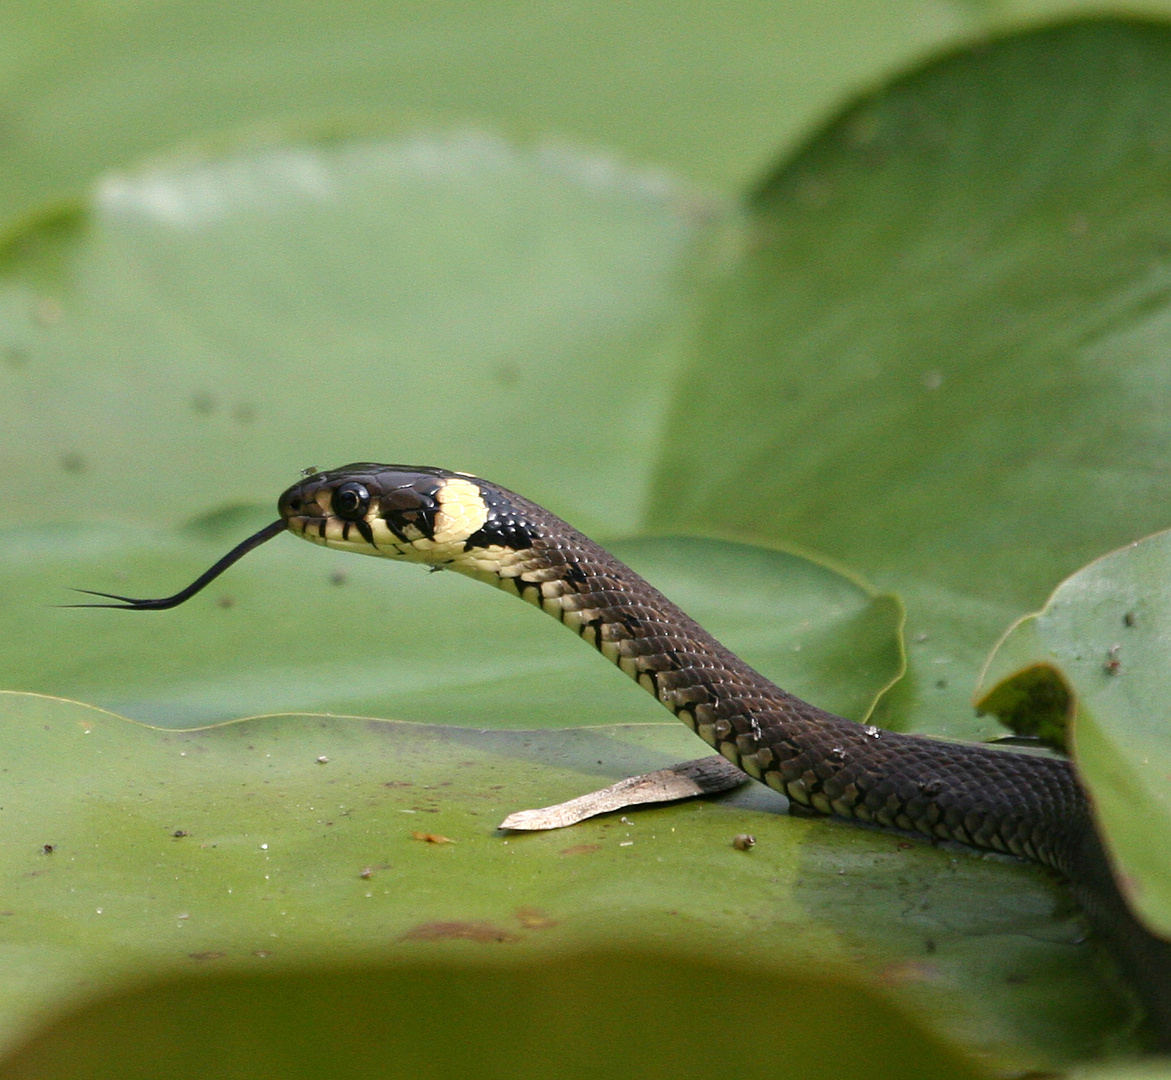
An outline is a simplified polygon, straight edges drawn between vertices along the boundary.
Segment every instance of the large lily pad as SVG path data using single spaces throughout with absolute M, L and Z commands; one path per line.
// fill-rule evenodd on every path
M 0 1030 L 10 1037 L 48 1013 L 54 1001 L 115 976 L 224 966 L 247 973 L 313 960 L 405 962 L 504 953 L 548 958 L 602 940 L 739 964 L 748 979 L 788 963 L 812 971 L 861 970 L 941 1029 L 1003 1060 L 1021 1061 L 1021 1039 L 1034 1047 L 1023 1060 L 1066 1061 L 1101 1045 L 1126 1008 L 1086 978 L 1098 960 L 1072 917 L 1054 917 L 1055 887 L 1031 867 L 823 822 L 777 816 L 784 801 L 758 784 L 725 798 L 597 819 L 564 832 L 501 836 L 493 826 L 514 807 L 570 795 L 607 779 L 668 764 L 689 752 L 694 738 L 678 723 L 548 732 L 492 732 L 318 716 L 268 717 L 186 733 L 156 731 L 79 704 L 33 695 L 1 693 L 4 778 L 0 968 Z M 757 835 L 753 851 L 737 851 L 730 841 L 742 831 Z
M 670 378 L 679 357 L 678 323 L 708 273 L 704 250 L 726 211 L 657 173 L 636 173 L 607 160 L 550 146 L 519 147 L 487 134 L 463 131 L 245 148 L 212 160 L 190 154 L 104 179 L 84 212 L 41 222 L 10 243 L 0 266 L 0 436 L 22 520 L 166 524 L 275 498 L 301 466 L 363 460 L 431 462 L 489 475 L 569 513 L 586 529 L 625 533 L 641 506 Z
M 999 646 L 979 695 L 982 707 L 996 711 L 1009 707 L 1028 716 L 1045 711 L 1036 705 L 1036 694 L 1012 693 L 1021 685 L 1063 686 L 1073 703 L 1072 744 L 1123 886 L 1133 904 L 1155 931 L 1171 937 L 1171 728 L 1167 721 L 1167 687 L 1171 681 L 1171 662 L 1165 646 L 1171 631 L 1171 534 L 1164 532 L 1101 558 L 1060 584 L 1041 611 L 1019 623 Z
M 187 726 L 260 712 L 311 707 L 487 726 L 551 726 L 659 715 L 653 703 L 567 636 L 552 633 L 533 612 L 467 582 L 408 575 L 383 563 L 327 555 L 283 541 L 253 556 L 220 591 L 159 623 L 156 616 L 46 611 L 68 584 L 119 592 L 170 591 L 263 520 L 249 505 L 274 498 L 294 477 L 292 462 L 368 459 L 437 461 L 487 472 L 563 508 L 581 527 L 629 531 L 637 517 L 676 352 L 671 326 L 703 280 L 705 238 L 720 222 L 700 225 L 682 188 L 567 151 L 516 148 L 485 135 L 406 135 L 382 141 L 251 149 L 218 160 L 182 159 L 105 180 L 89 213 L 43 224 L 9 248 L 0 335 L 8 341 L 0 402 L 6 458 L 22 471 L 14 497 L 28 509 L 10 538 L 3 587 L 10 630 L 0 686 L 80 697 L 160 725 Z M 860 720 L 901 669 L 899 609 L 844 576 L 795 556 L 693 542 L 646 541 L 629 549 L 632 562 L 774 676 Z M 83 506 L 86 525 L 30 530 L 31 521 L 72 519 Z M 188 519 L 183 540 L 168 537 L 166 526 Z
M 908 605 L 911 677 L 886 722 L 969 737 L 988 737 L 994 726 L 974 718 L 967 700 L 985 656 L 1005 626 L 1040 603 L 1058 581 L 1090 558 L 1164 525 L 1171 505 L 1171 416 L 1164 404 L 1171 392 L 1171 284 L 1163 256 L 1171 236 L 1171 111 L 1171 29 L 1155 24 L 1102 22 L 1047 29 L 956 54 L 894 83 L 851 108 L 760 187 L 751 205 L 750 239 L 741 263 L 713 304 L 689 371 L 681 381 L 650 517 L 659 527 L 705 529 L 718 502 L 721 527 L 736 535 L 781 538 L 831 554 L 902 594 Z

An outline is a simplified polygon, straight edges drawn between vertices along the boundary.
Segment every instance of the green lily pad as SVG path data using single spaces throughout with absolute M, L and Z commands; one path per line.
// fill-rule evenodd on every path
M 0 263 L 0 441 L 24 520 L 172 524 L 241 504 L 270 503 L 303 466 L 374 460 L 443 464 L 492 477 L 568 513 L 589 531 L 628 533 L 642 503 L 670 379 L 678 360 L 680 318 L 711 270 L 704 249 L 720 232 L 724 209 L 665 177 L 555 146 L 520 147 L 482 132 L 406 132 L 395 136 L 243 147 L 213 159 L 189 154 L 104 178 L 81 213 L 40 221 L 9 244 Z
M 1125 999 L 1106 996 L 1091 976 L 1098 958 L 1071 914 L 1054 915 L 1055 885 L 1032 867 L 817 820 L 778 816 L 783 800 L 759 784 L 724 797 L 597 819 L 563 832 L 501 836 L 493 826 L 515 807 L 549 801 L 687 756 L 695 739 L 681 724 L 619 726 L 556 732 L 498 732 L 319 716 L 266 717 L 195 731 L 156 731 L 83 705 L 35 695 L 0 693 L 0 737 L 5 745 L 0 928 L 0 1032 L 9 1040 L 46 1017 L 61 998 L 115 979 L 223 967 L 243 975 L 315 962 L 377 961 L 405 977 L 419 961 L 463 963 L 487 955 L 546 961 L 597 945 L 687 953 L 696 963 L 736 963 L 740 983 L 791 965 L 811 973 L 851 967 L 937 1028 L 1006 1064 L 1066 1062 L 1101 1046 L 1126 1013 Z M 737 851 L 731 839 L 744 831 L 757 836 L 752 851 Z M 817 1039 L 834 1029 L 815 1016 Z
M 1041 611 L 1020 623 L 997 650 L 1014 658 L 1009 668 L 1019 668 L 1021 657 L 1029 654 L 1033 665 L 1047 667 L 1069 688 L 1077 708 L 1072 724 L 1073 751 L 1128 899 L 1155 931 L 1171 937 L 1171 728 L 1167 724 L 1166 696 L 1171 677 L 1171 661 L 1165 645 L 1171 630 L 1171 533 L 1163 532 L 1097 560 L 1061 584 Z M 980 706 L 996 713 L 1004 700 L 1012 700 L 1028 671 L 1002 674 L 1006 665 L 994 657 L 980 696 Z
M 968 699 L 984 658 L 1004 627 L 1039 604 L 1056 583 L 1090 558 L 1165 525 L 1171 500 L 1171 415 L 1163 405 L 1171 393 L 1171 282 L 1163 257 L 1171 237 L 1171 112 L 1171 29 L 1164 25 L 1104 20 L 1046 28 L 962 51 L 893 83 L 851 107 L 759 188 L 750 206 L 749 236 L 741 262 L 713 302 L 690 368 L 682 378 L 654 491 L 651 521 L 661 529 L 705 529 L 719 505 L 721 529 L 734 535 L 795 543 L 844 561 L 907 601 L 910 679 L 882 719 L 899 726 L 972 738 L 994 734 L 992 723 L 973 718 Z

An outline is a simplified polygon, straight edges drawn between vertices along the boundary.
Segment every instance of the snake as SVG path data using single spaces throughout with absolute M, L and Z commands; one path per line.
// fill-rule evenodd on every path
M 184 602 L 255 547 L 286 531 L 328 548 L 422 564 L 433 571 L 453 571 L 501 588 L 552 615 L 621 669 L 733 765 L 787 797 L 793 809 L 1032 860 L 1062 877 L 1137 989 L 1147 1012 L 1151 1042 L 1171 1050 L 1171 943 L 1151 932 L 1130 910 L 1116 882 L 1108 855 L 1094 825 L 1091 805 L 1070 760 L 1002 747 L 891 731 L 839 717 L 778 687 L 719 642 L 642 577 L 552 512 L 516 493 L 471 474 L 424 466 L 357 463 L 326 471 L 308 470 L 278 498 L 278 519 L 244 541 L 178 594 L 149 600 L 80 589 L 116 603 L 75 605 L 161 611 Z

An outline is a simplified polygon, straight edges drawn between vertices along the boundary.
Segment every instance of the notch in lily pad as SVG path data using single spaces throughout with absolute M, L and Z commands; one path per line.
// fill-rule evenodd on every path
M 1073 690 L 1057 668 L 1048 662 L 1039 662 L 1028 665 L 996 683 L 974 703 L 980 715 L 993 714 L 1019 738 L 1038 741 L 1063 753 L 1068 753 L 1068 733 L 1076 708 L 1076 700 Z

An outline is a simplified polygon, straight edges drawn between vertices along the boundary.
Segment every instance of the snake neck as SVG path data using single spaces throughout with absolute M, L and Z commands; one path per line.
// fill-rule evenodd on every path
M 986 747 L 891 732 L 850 721 L 819 708 L 777 686 L 730 651 L 630 568 L 540 506 L 510 495 L 521 505 L 531 525 L 532 544 L 491 565 L 482 560 L 454 568 L 511 592 L 547 612 L 591 644 L 728 760 L 808 810 L 1026 857 L 1069 873 L 1081 835 L 1090 827 L 1086 802 L 1066 761 Z

